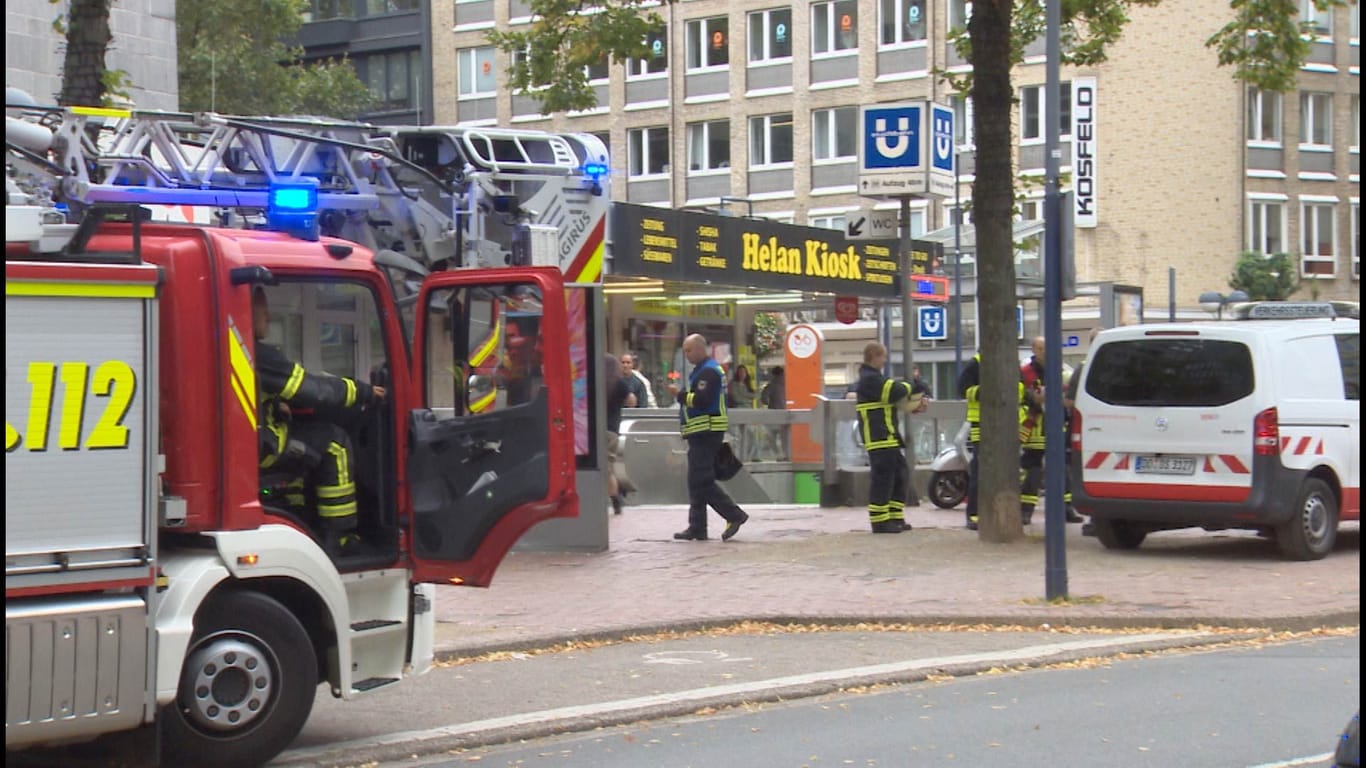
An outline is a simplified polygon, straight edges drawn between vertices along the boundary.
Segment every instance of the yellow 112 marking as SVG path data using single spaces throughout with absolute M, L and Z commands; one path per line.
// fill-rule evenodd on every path
M 31 390 L 27 427 L 28 450 L 34 452 L 46 451 L 48 447 L 57 380 L 63 385 L 57 436 L 57 447 L 63 450 L 80 450 L 88 392 L 107 399 L 103 412 L 84 442 L 84 449 L 125 449 L 129 446 L 130 430 L 123 423 L 137 390 L 136 377 L 131 367 L 122 361 L 111 360 L 100 364 L 91 378 L 89 363 L 33 361 L 29 363 L 27 377 Z M 24 440 L 19 432 L 7 421 L 6 428 L 6 453 L 16 450 Z

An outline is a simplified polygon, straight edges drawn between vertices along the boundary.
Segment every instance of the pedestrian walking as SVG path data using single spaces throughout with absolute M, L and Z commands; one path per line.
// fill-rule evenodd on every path
M 766 409 L 777 410 L 786 410 L 787 406 L 785 378 L 785 370 L 783 366 L 779 365 L 771 367 L 769 379 L 760 392 L 759 399 L 760 406 Z M 786 426 L 768 427 L 766 433 L 777 460 L 786 460 L 788 453 Z
M 882 373 L 887 361 L 887 347 L 873 341 L 865 346 L 856 389 L 857 410 L 861 439 L 869 457 L 870 478 L 868 511 L 872 533 L 899 533 L 912 528 L 904 519 L 905 498 L 909 487 L 909 470 L 903 449 L 905 444 L 899 430 L 899 409 L 924 410 L 923 394 L 914 394 L 911 382 L 887 377 Z
M 638 368 L 638 356 L 630 352 L 625 352 L 620 357 L 620 364 L 628 385 L 635 396 L 636 402 L 633 407 L 641 407 L 656 408 L 657 404 L 649 380 Z
M 747 366 L 739 363 L 735 368 L 726 389 L 727 408 L 751 408 L 755 405 L 756 395 L 754 385 Z
M 707 510 L 710 506 L 728 523 L 721 537 L 725 541 L 733 537 L 749 517 L 718 484 L 715 466 L 718 452 L 723 444 L 728 424 L 725 396 L 725 377 L 718 363 L 709 356 L 707 340 L 698 333 L 685 338 L 682 348 L 685 359 L 693 366 L 686 390 L 671 382 L 667 389 L 680 405 L 681 432 L 688 445 L 687 458 L 687 480 L 690 502 L 688 528 L 673 535 L 678 540 L 707 540 Z
M 636 489 L 626 474 L 621 448 L 620 429 L 623 408 L 636 405 L 636 399 L 628 385 L 619 360 L 611 354 L 606 354 L 603 361 L 607 416 L 606 434 L 608 466 L 607 477 L 607 491 L 614 514 L 622 514 L 626 493 Z

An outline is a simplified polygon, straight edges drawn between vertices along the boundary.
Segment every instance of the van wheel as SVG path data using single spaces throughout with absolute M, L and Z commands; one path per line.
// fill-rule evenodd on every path
M 1323 558 L 1332 550 L 1335 542 L 1338 520 L 1338 507 L 1336 498 L 1328 484 L 1318 478 L 1308 478 L 1302 483 L 1293 514 L 1289 520 L 1276 529 L 1277 542 L 1283 554 L 1288 558 L 1298 560 L 1314 560 Z
M 299 733 L 310 714 L 318 684 L 316 655 L 309 637 L 297 618 L 276 600 L 255 592 L 227 592 L 201 607 L 196 616 L 194 634 L 185 657 L 176 700 L 162 710 L 163 764 L 222 767 L 260 765 L 278 755 Z
M 1095 535 L 1106 549 L 1129 550 L 1138 548 L 1146 538 L 1147 532 L 1130 521 L 1120 520 L 1099 519 L 1092 517 Z

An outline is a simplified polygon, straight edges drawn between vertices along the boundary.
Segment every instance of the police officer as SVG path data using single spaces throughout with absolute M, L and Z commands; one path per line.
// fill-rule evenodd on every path
M 868 453 L 870 466 L 869 515 L 872 533 L 899 533 L 912 528 L 904 519 L 904 502 L 909 483 L 909 472 L 903 449 L 905 443 L 899 431 L 898 405 L 923 408 L 923 392 L 917 393 L 912 383 L 885 377 L 882 372 L 887 362 L 887 350 L 881 343 L 873 342 L 866 345 L 856 387 L 857 412 L 862 442 Z
M 980 370 L 981 356 L 980 352 L 973 356 L 960 373 L 958 381 L 959 396 L 967 401 L 967 412 L 966 419 L 969 425 L 969 439 L 967 445 L 970 457 L 969 466 L 968 487 L 966 499 L 966 527 L 970 530 L 978 530 L 977 498 L 978 494 L 978 450 L 981 437 L 980 418 Z
M 680 405 L 681 431 L 688 445 L 687 461 L 688 467 L 687 478 L 690 503 L 688 528 L 673 535 L 678 540 L 707 540 L 707 506 L 711 507 L 728 522 L 721 538 L 726 541 L 733 537 L 749 517 L 717 483 L 715 465 L 717 454 L 723 443 L 728 426 L 724 375 L 718 363 L 709 356 L 707 340 L 698 333 L 684 338 L 683 355 L 693 367 L 686 391 L 671 382 L 667 389 Z
M 311 485 L 324 550 L 335 556 L 353 551 L 358 544 L 356 486 L 352 477 L 352 447 L 348 434 L 336 424 L 320 419 L 293 419 L 295 410 L 314 409 L 356 411 L 385 398 L 384 388 L 341 377 L 312 374 L 286 356 L 279 348 L 264 341 L 269 332 L 270 314 L 264 289 L 258 286 L 253 290 L 253 320 L 256 342 L 256 369 L 259 387 L 261 468 L 296 475 L 289 487 L 286 500 L 292 511 L 302 512 L 308 508 L 305 495 Z

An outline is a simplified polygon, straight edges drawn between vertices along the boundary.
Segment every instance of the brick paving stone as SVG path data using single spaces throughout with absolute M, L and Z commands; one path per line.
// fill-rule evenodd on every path
M 892 536 L 869 534 L 865 509 L 785 505 L 749 506 L 751 519 L 733 541 L 720 542 L 721 519 L 713 514 L 709 542 L 674 541 L 671 534 L 686 524 L 685 506 L 628 506 L 624 515 L 609 517 L 610 549 L 596 554 L 513 551 L 499 569 L 490 588 L 438 587 L 437 651 L 446 654 L 538 646 L 589 636 L 613 637 L 655 630 L 743 620 L 849 621 L 1151 627 L 1207 625 L 1295 628 L 1360 624 L 1359 523 L 1345 524 L 1334 552 L 1321 561 L 1293 562 L 1281 559 L 1274 543 L 1249 532 L 1173 531 L 1150 535 L 1138 551 L 1110 552 L 1094 539 L 1080 536 L 1080 525 L 1067 525 L 1068 605 L 1046 604 L 1043 524 L 1029 527 L 1025 539 L 1008 545 L 988 544 L 963 528 L 962 510 L 942 510 L 927 504 L 905 511 L 915 530 Z

